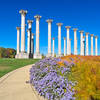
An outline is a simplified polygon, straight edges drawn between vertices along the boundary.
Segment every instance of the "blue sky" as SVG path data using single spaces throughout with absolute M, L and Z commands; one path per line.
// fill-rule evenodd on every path
M 69 25 L 72 27 L 70 31 L 70 37 L 72 40 L 72 54 L 73 52 L 74 36 L 72 28 L 78 28 L 78 34 L 77 32 L 78 42 L 78 54 L 80 51 L 80 35 L 79 30 L 84 30 L 84 32 L 88 32 L 91 34 L 97 35 L 99 37 L 98 40 L 98 50 L 100 55 L 100 52 L 100 11 L 100 0 L 4 0 L 0 1 L 0 46 L 8 48 L 15 48 L 16 50 L 16 38 L 17 40 L 16 26 L 20 26 L 21 18 L 19 12 L 20 9 L 23 9 L 28 10 L 28 14 L 26 16 L 26 23 L 27 25 L 27 20 L 30 19 L 34 20 L 33 24 L 32 25 L 32 32 L 35 33 L 35 22 L 34 15 L 38 14 L 42 16 L 42 17 L 40 20 L 40 52 L 45 54 L 47 53 L 48 39 L 48 29 L 46 21 L 48 19 L 53 19 L 52 28 L 52 37 L 55 37 L 55 52 L 59 51 L 58 50 L 58 38 L 57 40 L 58 32 L 58 28 L 56 24 L 56 23 L 60 22 L 63 23 L 62 30 L 62 53 L 63 51 L 63 37 L 66 37 L 66 31 L 65 26 Z M 27 31 L 26 33 L 26 50 L 27 48 Z M 90 35 L 89 37 L 89 53 L 90 51 Z M 95 45 L 95 40 L 94 43 Z M 27 30 L 27 27 L 26 28 Z M 95 48 L 94 49 L 95 51 Z

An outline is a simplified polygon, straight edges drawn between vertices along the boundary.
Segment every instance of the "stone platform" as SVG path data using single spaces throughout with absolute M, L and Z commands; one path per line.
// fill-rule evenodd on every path
M 20 53 L 16 55 L 15 58 L 20 59 L 26 59 L 33 58 L 33 55 L 32 54 L 24 53 Z
M 64 55 L 60 54 L 62 55 L 56 55 L 56 57 L 62 57 Z
M 42 59 L 42 55 L 40 54 L 34 54 L 34 59 Z
M 47 54 L 46 57 L 52 57 L 52 54 Z

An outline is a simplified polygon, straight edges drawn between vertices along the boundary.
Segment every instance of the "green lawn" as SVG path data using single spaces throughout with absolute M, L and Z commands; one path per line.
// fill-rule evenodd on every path
M 26 65 L 33 64 L 39 60 L 29 59 L 18 59 L 4 58 L 0 58 L 0 77 L 1 77 L 7 73 L 18 68 L 22 67 Z

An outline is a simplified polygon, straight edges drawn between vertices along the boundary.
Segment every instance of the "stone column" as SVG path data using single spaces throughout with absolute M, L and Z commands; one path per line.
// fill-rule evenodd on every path
M 16 27 L 17 31 L 17 54 L 19 54 L 20 50 L 20 27 Z
M 34 55 L 34 34 L 32 34 L 31 37 L 31 54 Z
M 93 56 L 93 34 L 89 35 L 91 36 L 91 56 Z
M 33 17 L 36 18 L 36 52 L 34 56 L 34 58 L 41 59 L 42 57 L 40 53 L 39 40 L 39 32 L 40 34 L 39 29 L 39 21 L 41 17 L 40 15 L 37 15 Z
M 81 37 L 80 42 L 80 55 L 84 56 L 82 55 L 84 55 L 83 44 L 83 32 L 85 31 L 79 31 L 80 33 L 80 39 Z
M 69 26 L 64 27 L 67 29 L 67 55 L 70 55 L 69 46 L 69 29 L 72 27 Z
M 55 54 L 55 38 L 53 38 L 53 48 L 52 55 L 54 58 Z
M 27 40 L 27 53 L 30 54 L 31 54 L 31 29 L 28 29 L 27 31 L 28 35 Z
M 20 10 L 19 12 L 21 15 L 21 53 L 25 53 L 25 16 L 27 13 L 27 11 L 25 10 Z
M 61 26 L 64 24 L 60 23 L 57 23 L 58 27 L 58 57 L 62 56 L 61 51 Z
M 69 55 L 71 55 L 71 40 L 73 39 L 69 39 Z
M 49 19 L 45 21 L 48 23 L 48 52 L 47 57 L 48 57 L 52 56 L 51 49 L 51 24 L 53 20 Z
M 83 54 L 85 57 L 85 36 L 83 36 Z
M 31 54 L 31 38 L 32 26 L 33 20 L 29 20 L 27 21 L 28 23 L 28 44 L 27 51 L 28 49 L 27 53 L 30 54 Z M 29 56 L 30 56 L 30 55 L 29 54 Z
M 98 50 L 97 43 L 97 38 L 99 37 L 95 36 L 95 53 L 96 57 L 98 54 Z
M 86 56 L 90 55 L 88 53 L 88 35 L 89 33 L 87 31 L 86 36 Z
M 64 56 L 66 56 L 66 38 L 64 36 Z
M 77 47 L 78 41 L 77 43 L 78 39 L 77 37 L 76 41 L 76 45 Z M 77 48 L 77 56 L 78 54 L 78 47 L 75 48 Z
M 72 29 L 74 30 L 74 55 L 77 55 L 77 28 Z

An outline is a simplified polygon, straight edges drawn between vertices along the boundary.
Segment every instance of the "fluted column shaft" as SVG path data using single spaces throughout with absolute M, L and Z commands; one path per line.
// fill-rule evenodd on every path
M 21 52 L 24 53 L 25 51 L 25 16 L 27 13 L 27 11 L 21 10 L 19 12 L 21 15 Z
M 77 29 L 76 28 L 72 29 L 74 30 L 74 55 L 77 55 Z
M 28 40 L 27 53 L 30 54 L 31 54 L 31 37 L 32 25 L 33 20 L 29 20 L 27 21 L 28 23 L 28 31 L 27 29 L 28 35 Z
M 27 39 L 28 37 L 27 41 L 28 45 L 27 46 L 27 53 L 30 54 L 31 52 L 31 30 L 29 29 L 27 31 L 28 35 Z
M 95 36 L 95 53 L 96 57 L 98 54 L 98 50 L 97 43 L 97 38 L 99 37 Z
M 69 39 L 69 55 L 71 55 L 71 39 Z
M 85 36 L 83 36 L 83 54 L 85 57 Z
M 91 34 L 91 56 L 93 56 L 93 34 Z
M 69 44 L 69 32 L 70 26 L 66 26 L 67 32 L 67 55 L 70 55 Z
M 83 57 L 84 53 L 83 42 L 83 32 L 85 31 L 80 31 L 80 39 L 81 37 L 80 44 L 80 55 L 82 55 Z
M 37 15 L 33 17 L 36 18 L 36 55 L 39 55 L 40 53 L 39 40 L 39 21 L 41 17 L 42 16 Z
M 58 56 L 61 56 L 61 29 L 62 23 L 57 23 L 58 27 Z
M 41 52 L 38 50 L 40 50 L 39 45 L 39 18 L 36 18 L 36 52 L 39 53 Z
M 76 53 L 78 56 L 78 49 L 77 45 L 78 43 L 78 39 L 76 39 L 76 43 L 77 53 Z
M 64 36 L 64 56 L 66 56 L 66 38 Z
M 88 53 L 88 34 L 90 33 L 86 33 L 86 56 L 90 55 Z
M 34 54 L 34 34 L 32 34 L 31 37 L 31 54 Z
M 48 56 L 51 56 L 51 24 L 53 20 L 49 19 L 45 21 L 48 22 Z
M 20 50 L 20 27 L 16 27 L 17 31 L 17 54 L 19 54 Z
M 55 38 L 53 38 L 53 48 L 52 55 L 54 58 L 55 54 Z

